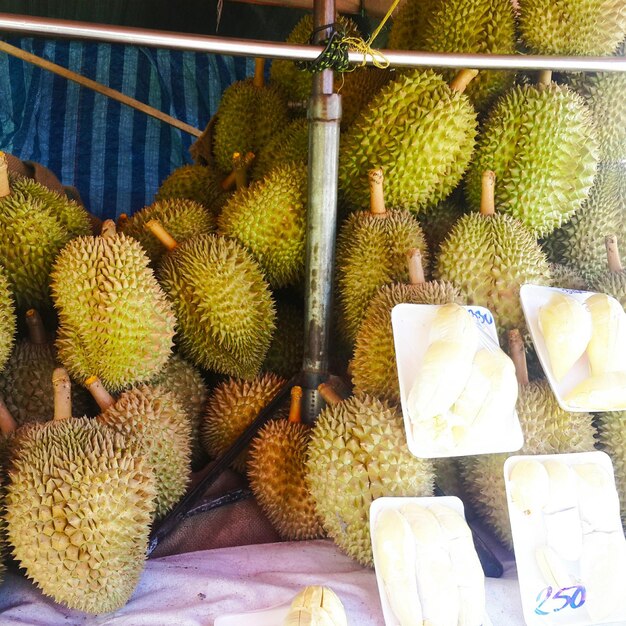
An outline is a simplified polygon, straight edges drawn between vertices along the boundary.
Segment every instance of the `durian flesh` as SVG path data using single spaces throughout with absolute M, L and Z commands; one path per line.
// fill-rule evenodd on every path
M 604 294 L 597 293 L 589 297 L 585 302 L 586 306 L 590 313 L 592 324 L 592 332 L 587 348 L 587 352 L 592 376 L 596 376 L 611 372 L 626 371 L 626 315 L 620 304 L 614 299 Z

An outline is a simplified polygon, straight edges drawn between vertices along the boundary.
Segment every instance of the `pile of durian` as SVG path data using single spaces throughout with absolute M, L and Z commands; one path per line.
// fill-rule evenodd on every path
M 259 62 L 254 78 L 234 83 L 225 91 L 212 126 L 210 159 L 175 170 L 161 185 L 152 204 L 93 233 L 86 209 L 30 180 L 10 175 L 0 158 L 0 448 L 4 499 L 1 529 L 4 550 L 46 594 L 69 607 L 96 614 L 117 609 L 130 599 L 142 569 L 152 522 L 166 515 L 185 493 L 192 470 L 225 452 L 302 365 L 307 199 L 308 124 L 297 104 L 310 96 L 311 77 L 286 61 L 275 61 L 267 73 Z M 326 407 L 311 428 L 300 420 L 301 389 L 293 388 L 290 406 L 281 407 L 232 466 L 247 477 L 262 509 L 284 540 L 328 537 L 363 565 L 373 565 L 368 506 L 379 496 L 431 496 L 434 487 L 459 496 L 510 547 L 511 540 L 502 469 L 506 454 L 431 460 L 415 458 L 408 450 L 400 408 L 390 312 L 397 303 L 482 305 L 492 310 L 504 345 L 511 330 L 517 350 L 519 390 L 517 409 L 525 435 L 524 454 L 588 451 L 600 446 L 612 456 L 626 524 L 626 413 L 567 413 L 560 408 L 538 365 L 520 307 L 519 288 L 525 283 L 595 290 L 613 295 L 626 307 L 626 275 L 619 264 L 606 265 L 605 238 L 626 242 L 626 77 L 621 74 L 516 74 L 509 72 L 358 69 L 335 78 L 344 110 L 339 161 L 339 214 L 331 361 L 353 391 L 347 399 L 325 388 Z M 558 16 L 547 2 L 520 0 L 517 14 L 507 0 L 407 0 L 394 17 L 388 47 L 478 53 L 621 54 L 626 30 L 626 0 L 563 1 Z M 305 44 L 313 29 L 309 15 L 294 30 L 288 41 Z M 355 23 L 341 18 L 346 33 L 358 33 Z

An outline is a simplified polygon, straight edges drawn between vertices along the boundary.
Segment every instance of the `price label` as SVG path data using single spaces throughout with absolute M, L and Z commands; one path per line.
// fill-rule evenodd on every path
M 576 585 L 559 589 L 555 591 L 549 586 L 541 590 L 536 598 L 537 605 L 534 610 L 537 615 L 544 616 L 557 612 L 567 608 L 577 609 L 584 605 L 586 597 L 586 591 L 584 586 L 580 585 Z
M 472 309 L 468 307 L 466 310 L 481 324 L 485 324 L 490 325 L 494 324 L 494 319 L 492 315 L 488 311 L 484 312 L 477 310 Z

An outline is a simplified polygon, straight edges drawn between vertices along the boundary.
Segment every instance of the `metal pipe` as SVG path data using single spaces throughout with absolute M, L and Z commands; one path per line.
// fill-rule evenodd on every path
M 314 60 L 323 51 L 320 46 L 298 45 L 246 39 L 226 38 L 117 26 L 0 13 L 0 31 L 8 31 L 25 35 L 34 35 L 55 38 L 65 37 L 149 47 L 158 47 L 237 56 L 260 57 L 283 59 Z M 532 70 L 552 69 L 556 71 L 611 71 L 626 72 L 626 57 L 582 57 L 519 55 L 494 55 L 418 52 L 414 51 L 380 50 L 392 67 L 438 67 L 515 70 L 525 69 Z M 361 52 L 349 52 L 349 60 L 355 64 L 362 64 L 364 56 Z M 371 55 L 365 55 L 366 64 L 372 64 L 374 60 Z

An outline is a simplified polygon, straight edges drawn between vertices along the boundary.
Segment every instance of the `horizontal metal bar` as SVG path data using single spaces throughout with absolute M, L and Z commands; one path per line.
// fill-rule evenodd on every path
M 248 39 L 227 38 L 80 22 L 0 13 L 0 31 L 55 38 L 60 37 L 101 41 L 129 45 L 177 49 L 237 56 L 260 57 L 283 59 L 313 60 L 322 52 L 322 46 L 296 45 Z M 626 57 L 581 57 L 514 55 L 492 55 L 418 52 L 414 51 L 382 50 L 380 52 L 392 67 L 441 67 L 514 70 L 519 69 L 539 70 L 544 69 L 567 71 L 611 71 L 626 72 Z M 353 64 L 371 63 L 380 59 L 358 52 L 349 52 L 349 59 Z

